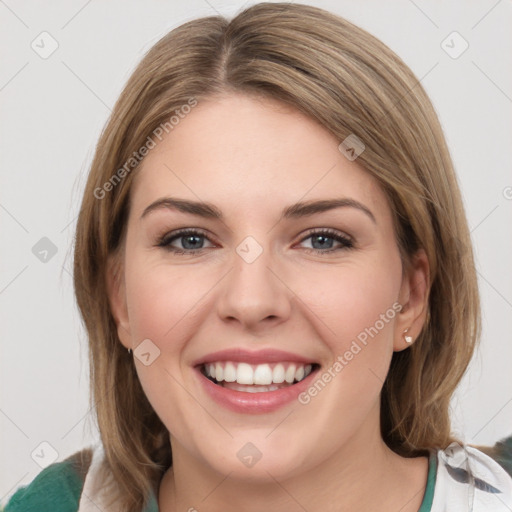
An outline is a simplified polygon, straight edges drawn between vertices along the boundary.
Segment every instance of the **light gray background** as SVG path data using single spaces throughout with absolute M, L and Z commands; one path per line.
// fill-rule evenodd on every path
M 9 497 L 18 486 L 28 484 L 52 455 L 50 444 L 60 461 L 90 443 L 97 437 L 88 407 L 88 365 L 85 338 L 73 297 L 71 247 L 81 194 L 98 136 L 122 87 L 144 52 L 169 30 L 189 19 L 219 13 L 230 16 L 249 3 L 214 0 L 176 1 L 57 1 L 46 3 L 0 0 L 0 63 L 1 146 L 0 236 L 1 377 L 0 416 L 1 448 L 0 499 Z M 444 129 L 460 181 L 475 248 L 483 310 L 483 334 L 481 348 L 453 402 L 454 431 L 469 443 L 491 444 L 512 432 L 512 271 L 512 241 L 510 225 L 512 207 L 511 142 L 512 71 L 510 66 L 512 51 L 512 4 L 506 0 L 441 2 L 415 0 L 373 1 L 325 1 L 308 2 L 343 16 L 380 38 L 410 66 L 432 99 Z M 469 43 L 469 48 L 455 60 L 441 48 L 441 42 L 455 30 Z M 43 60 L 31 47 L 32 41 L 42 46 L 40 32 L 48 31 L 60 46 L 49 58 Z M 48 237 L 58 249 L 56 255 L 43 264 L 31 250 L 42 237 Z

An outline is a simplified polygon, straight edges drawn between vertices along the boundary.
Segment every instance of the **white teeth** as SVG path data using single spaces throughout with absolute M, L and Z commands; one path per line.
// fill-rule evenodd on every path
M 270 385 L 272 382 L 273 374 L 272 370 L 268 364 L 264 364 L 257 366 L 254 372 L 254 384 L 265 385 Z
M 205 363 L 204 368 L 204 373 L 211 378 L 218 382 L 235 383 L 245 386 L 251 385 L 256 390 L 266 390 L 274 384 L 292 384 L 295 382 L 299 382 L 309 375 L 312 370 L 312 364 L 302 365 L 304 364 L 288 363 L 267 364 L 251 365 L 243 362 L 237 363 L 228 361 L 226 362 Z M 235 389 L 231 385 L 230 388 Z
M 284 367 L 283 365 L 279 363 L 274 368 L 272 374 L 272 381 L 275 383 L 283 383 L 285 379 L 285 372 Z
M 243 363 L 239 363 L 237 369 L 237 377 L 236 381 L 240 384 L 250 385 L 254 384 L 254 373 L 252 368 L 249 364 Z
M 227 382 L 235 382 L 237 379 L 237 372 L 236 368 L 234 364 L 230 362 L 227 362 L 224 369 L 224 381 Z
M 229 384 L 228 386 L 224 385 L 224 387 L 229 387 L 229 389 L 251 393 L 255 393 L 273 391 L 274 391 L 280 388 L 276 385 L 264 386 L 250 386 L 240 385 L 236 384 Z
M 285 376 L 285 381 L 289 383 L 293 383 L 295 376 L 296 368 L 294 364 L 291 364 L 286 371 Z
M 216 377 L 215 377 L 217 381 L 223 381 L 224 379 L 224 370 L 221 363 L 216 363 L 215 368 Z

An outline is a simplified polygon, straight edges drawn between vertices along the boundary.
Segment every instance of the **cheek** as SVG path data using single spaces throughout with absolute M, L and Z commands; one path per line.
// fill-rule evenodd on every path
M 381 361 L 384 354 L 391 355 L 393 340 L 393 327 L 398 308 L 397 300 L 401 283 L 401 264 L 398 254 L 391 251 L 384 256 L 380 253 L 367 258 L 354 259 L 352 263 L 323 269 L 314 275 L 314 286 L 311 286 L 311 280 L 304 281 L 301 286 L 305 303 L 321 321 L 322 337 L 327 344 L 332 357 L 343 355 L 352 348 L 352 354 L 347 354 L 347 359 L 358 359 L 368 365 L 372 360 Z M 359 352 L 357 345 L 361 348 Z
M 387 259 L 378 257 L 358 260 L 352 264 L 329 269 L 315 274 L 315 287 L 304 282 L 301 288 L 307 307 L 314 312 L 313 318 L 317 318 L 316 324 L 330 357 L 325 363 L 320 374 L 301 397 L 299 401 L 321 422 L 331 425 L 341 442 L 352 435 L 378 405 L 380 393 L 387 373 L 393 352 L 393 342 L 394 322 L 398 312 L 398 299 L 401 281 L 401 263 L 391 256 Z M 327 452 L 331 438 L 318 441 Z
M 204 418 L 205 412 L 194 400 L 190 400 L 190 394 L 185 390 L 184 377 L 183 355 L 189 341 L 196 333 L 200 325 L 199 313 L 208 291 L 215 284 L 215 279 L 201 271 L 181 266 L 174 266 L 163 263 L 155 264 L 139 256 L 126 263 L 126 290 L 128 301 L 128 313 L 130 320 L 130 333 L 135 347 L 143 340 L 148 339 L 158 347 L 159 355 L 147 366 L 135 359 L 136 371 L 146 396 L 154 409 L 172 434 L 189 443 L 191 425 L 199 418 Z
M 194 322 L 194 310 L 199 307 L 209 286 L 209 281 L 207 276 L 198 277 L 199 270 L 188 269 L 163 264 L 153 265 L 134 259 L 133 263 L 127 267 L 127 292 L 128 310 L 132 337 L 136 343 L 146 338 L 150 339 L 161 349 L 174 351 L 183 340 L 179 333 L 183 332 L 184 326 Z

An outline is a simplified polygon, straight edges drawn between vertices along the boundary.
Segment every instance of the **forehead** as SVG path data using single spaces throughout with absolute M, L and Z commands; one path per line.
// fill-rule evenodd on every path
M 138 215 L 150 202 L 167 195 L 211 202 L 234 211 L 241 207 L 270 211 L 273 207 L 291 204 L 295 202 L 338 197 L 350 197 L 362 202 L 383 216 L 388 208 L 386 197 L 375 179 L 356 162 L 348 160 L 338 149 L 340 141 L 318 123 L 289 106 L 274 100 L 237 94 L 202 101 L 156 144 L 140 165 L 132 185 L 131 195 L 133 212 Z

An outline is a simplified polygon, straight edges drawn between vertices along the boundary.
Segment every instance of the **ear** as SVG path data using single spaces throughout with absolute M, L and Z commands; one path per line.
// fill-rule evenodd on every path
M 405 349 L 412 345 L 419 335 L 425 323 L 428 310 L 430 267 L 427 255 L 423 248 L 420 248 L 412 259 L 410 265 L 405 269 L 400 290 L 399 301 L 402 307 L 395 323 L 394 344 L 394 351 L 400 351 Z M 411 343 L 407 343 L 405 339 L 404 332 L 407 328 L 407 333 L 412 339 Z
M 132 347 L 126 296 L 126 290 L 124 276 L 124 271 L 119 259 L 118 255 L 109 255 L 107 262 L 107 273 L 106 277 L 107 291 L 110 308 L 116 324 L 118 336 L 121 342 L 127 349 Z

